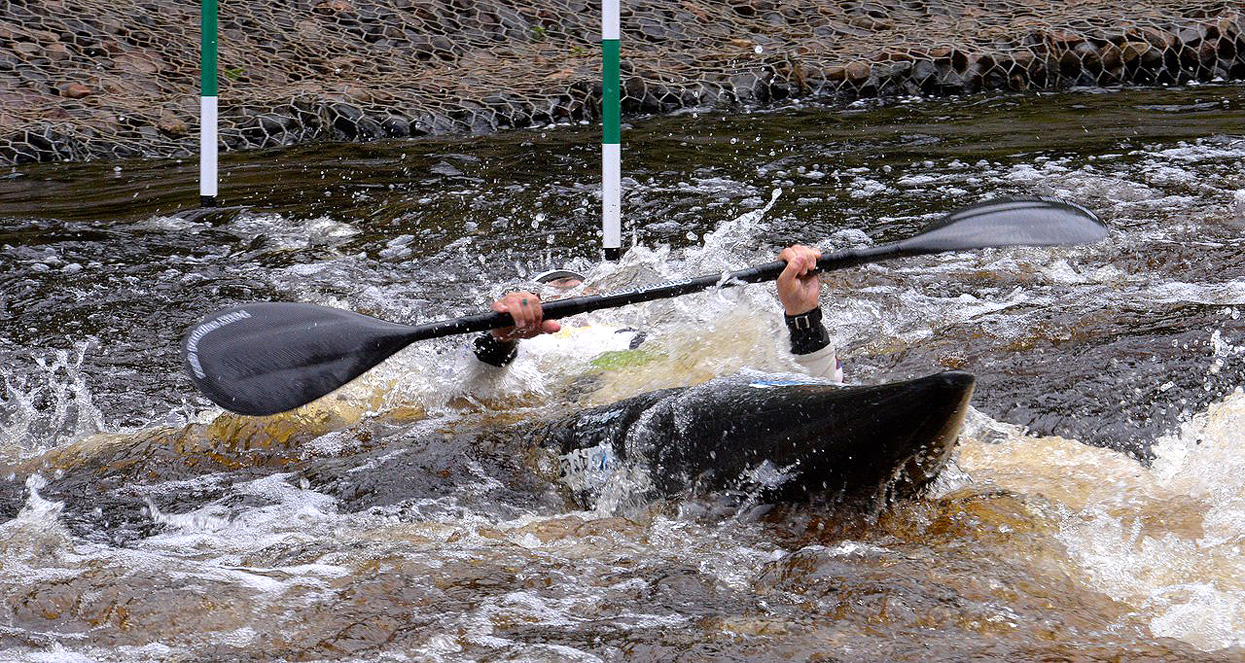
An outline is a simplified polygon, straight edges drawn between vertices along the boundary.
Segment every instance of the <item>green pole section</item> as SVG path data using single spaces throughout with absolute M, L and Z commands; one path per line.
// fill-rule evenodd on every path
M 201 11 L 201 96 L 218 96 L 217 70 L 218 62 L 218 0 L 202 0 Z
M 603 143 L 612 144 L 620 144 L 621 140 L 620 124 L 621 104 L 620 61 L 620 39 L 602 41 L 603 63 L 603 106 L 602 110 L 603 128 Z

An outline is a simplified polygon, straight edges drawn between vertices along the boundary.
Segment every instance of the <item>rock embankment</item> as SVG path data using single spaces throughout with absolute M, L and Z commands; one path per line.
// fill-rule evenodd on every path
M 1168 84 L 1245 78 L 1245 16 L 1239 2 L 1000 0 L 660 0 L 623 4 L 624 114 L 659 113 L 682 108 L 764 104 L 795 97 L 843 99 L 904 94 L 944 95 L 993 90 L 1061 89 L 1076 86 Z M 221 141 L 225 150 L 282 145 L 313 140 L 353 140 L 481 132 L 597 117 L 600 91 L 599 4 L 573 0 L 222 0 L 220 10 L 220 71 Z M 0 5 L 0 163 L 193 154 L 199 121 L 199 4 L 136 0 L 4 0 Z

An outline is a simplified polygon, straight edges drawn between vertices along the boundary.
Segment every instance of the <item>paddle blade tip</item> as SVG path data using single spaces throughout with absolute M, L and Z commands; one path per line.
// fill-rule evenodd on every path
M 183 364 L 193 383 L 210 401 L 234 413 L 259 416 L 275 414 L 305 405 L 345 385 L 411 342 L 410 328 L 341 309 L 298 303 L 261 302 L 220 310 L 208 315 L 188 331 L 182 343 Z
M 926 253 L 1006 246 L 1055 246 L 1089 244 L 1107 237 L 1108 227 L 1097 215 L 1082 205 L 1059 199 L 1046 197 L 1007 197 L 984 201 L 953 212 L 918 235 L 899 243 L 902 249 L 916 253 Z

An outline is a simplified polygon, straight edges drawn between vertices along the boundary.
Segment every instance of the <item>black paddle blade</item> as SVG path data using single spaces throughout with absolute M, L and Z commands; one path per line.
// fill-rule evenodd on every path
M 209 399 L 227 410 L 246 415 L 268 415 L 289 410 L 312 401 L 349 382 L 410 343 L 412 328 L 344 310 L 297 303 L 256 303 L 214 312 L 190 330 L 183 342 L 183 362 L 193 382 Z
M 1097 216 L 1083 207 L 1068 202 L 1039 198 L 1015 198 L 988 201 L 968 207 L 951 214 L 915 236 L 894 245 L 906 254 L 928 253 L 1008 246 L 1048 246 L 1092 243 L 1105 237 L 1108 229 Z

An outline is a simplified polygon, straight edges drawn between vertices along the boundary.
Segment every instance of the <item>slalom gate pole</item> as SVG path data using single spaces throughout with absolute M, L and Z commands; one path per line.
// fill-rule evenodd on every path
M 621 226 L 620 101 L 621 95 L 620 72 L 620 0 L 602 0 L 602 53 L 603 59 L 602 82 L 602 212 L 604 257 L 608 260 L 618 260 L 621 255 Z

